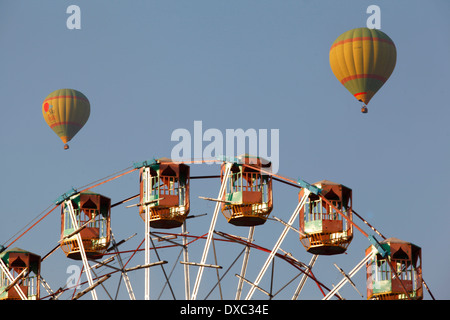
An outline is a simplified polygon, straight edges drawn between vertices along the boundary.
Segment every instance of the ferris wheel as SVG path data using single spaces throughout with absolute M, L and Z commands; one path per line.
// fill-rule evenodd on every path
M 245 154 L 233 159 L 225 158 L 209 160 L 220 165 L 220 175 L 191 176 L 189 164 L 196 161 L 179 163 L 167 158 L 154 159 L 137 163 L 121 172 L 101 180 L 79 191 L 72 189 L 58 198 L 39 221 L 59 208 L 61 217 L 60 241 L 44 257 L 12 246 L 26 231 L 8 245 L 0 248 L 0 300 L 61 299 L 77 299 L 90 297 L 95 300 L 117 298 L 120 286 L 124 284 L 127 298 L 132 300 L 160 298 L 165 289 L 169 298 L 190 300 L 207 299 L 215 289 L 221 299 L 251 300 L 257 292 L 272 300 L 290 285 L 289 299 L 298 300 L 307 280 L 315 283 L 323 299 L 344 299 L 339 291 L 348 283 L 362 296 L 351 278 L 362 269 L 366 270 L 366 299 L 422 299 L 424 288 L 432 295 L 422 276 L 421 247 L 395 238 L 386 238 L 352 208 L 352 188 L 326 180 L 311 184 L 301 179 L 296 180 L 273 173 L 270 162 L 262 158 Z M 340 255 L 347 251 L 355 232 L 359 232 L 370 241 L 362 259 L 348 274 L 335 264 L 343 279 L 336 285 L 325 284 L 314 268 L 318 257 Z M 46 259 L 60 248 L 68 259 L 82 262 L 82 269 L 77 286 L 61 285 L 55 290 L 42 276 Z M 112 209 L 119 206 L 137 209 L 143 223 L 144 239 L 130 249 L 122 249 L 136 234 L 117 242 L 111 227 Z M 212 204 L 213 211 L 208 223 L 203 223 L 199 235 L 188 230 L 195 218 L 206 219 L 203 214 L 191 215 L 191 181 L 213 178 L 220 181 L 218 195 L 209 197 L 197 195 L 200 199 Z M 94 188 L 133 172 L 139 172 L 139 193 L 115 203 L 107 196 L 92 192 Z M 271 215 L 274 207 L 273 183 L 282 183 L 299 191 L 295 208 L 287 221 Z M 283 249 L 282 245 L 289 232 L 294 233 L 312 259 L 305 262 Z M 277 290 L 272 286 L 275 260 L 279 260 L 296 274 Z M 268 222 L 277 224 L 280 233 L 261 244 L 255 241 L 255 232 Z M 225 217 L 228 224 L 247 234 L 242 236 L 216 229 L 220 213 Z M 108 291 L 104 285 L 117 275 L 119 280 L 115 294 Z M 230 245 L 238 253 L 232 258 L 222 258 L 229 249 L 219 249 Z M 354 221 L 356 217 L 377 235 L 368 234 Z M 143 291 L 135 289 L 135 281 L 144 286 Z M 100 296 L 101 286 L 106 293 L 106 297 Z M 267 289 L 265 280 L 269 278 L 271 286 Z M 133 276 L 137 270 L 144 270 L 137 277 Z M 174 294 L 176 290 L 183 291 L 182 296 Z M 157 272 L 159 276 L 157 282 L 152 275 Z M 234 276 L 230 270 L 238 269 Z M 270 238 L 264 233 L 261 238 Z

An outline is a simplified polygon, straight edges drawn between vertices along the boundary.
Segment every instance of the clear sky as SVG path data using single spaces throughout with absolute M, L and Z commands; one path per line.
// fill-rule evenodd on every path
M 77 188 L 152 157 L 169 157 L 176 143 L 170 139 L 173 131 L 182 128 L 194 134 L 194 121 L 202 121 L 203 129 L 275 129 L 279 130 L 279 173 L 294 179 L 301 178 L 311 183 L 324 179 L 341 183 L 353 189 L 354 209 L 385 235 L 412 242 L 422 248 L 423 276 L 436 298 L 449 299 L 449 233 L 450 213 L 447 207 L 450 154 L 448 121 L 450 114 L 448 103 L 450 60 L 450 1 L 370 1 L 234 0 L 228 1 L 208 0 L 112 1 L 0 0 L 0 88 L 2 99 L 0 134 L 0 245 L 5 243 L 71 187 Z M 397 48 L 397 64 L 391 77 L 370 102 L 368 114 L 361 114 L 359 104 L 333 76 L 328 59 L 330 46 L 341 33 L 356 27 L 365 27 L 369 15 L 366 11 L 371 4 L 381 8 L 381 30 L 390 36 Z M 72 88 L 83 92 L 91 102 L 91 118 L 65 151 L 61 142 L 42 119 L 42 102 L 49 93 L 59 88 Z M 346 255 L 318 258 L 315 275 L 330 287 L 342 279 L 333 262 L 348 272 L 364 257 L 364 250 L 371 244 L 357 231 Z M 13 245 L 44 255 L 58 243 L 61 218 L 57 209 Z M 191 187 L 191 214 L 209 214 L 189 221 L 190 233 L 199 235 L 207 232 L 214 206 L 197 196 L 216 197 L 219 191 L 219 181 L 194 181 Z M 123 249 L 135 249 L 143 238 L 144 227 L 136 209 L 120 206 L 112 210 L 112 230 L 118 240 L 138 233 Z M 42 264 L 42 275 L 54 289 L 65 285 L 68 266 L 82 264 L 68 259 L 59 250 Z M 133 173 L 93 190 L 111 198 L 114 203 L 138 193 L 138 174 Z M 297 203 L 297 189 L 274 183 L 274 215 L 288 221 Z M 256 231 L 255 242 L 271 249 L 282 229 L 277 222 L 270 221 Z M 296 234 L 291 232 L 282 247 L 303 262 L 309 262 L 311 255 L 305 251 Z M 297 273 L 284 262 L 276 261 L 275 287 L 280 288 Z M 68 5 L 78 5 L 81 10 L 81 29 L 67 29 Z M 219 256 L 228 265 L 242 249 L 239 245 L 217 245 Z M 219 165 L 191 165 L 192 176 L 219 173 Z M 247 236 L 247 230 L 228 225 L 220 215 L 216 230 Z M 321 299 L 321 293 L 310 280 L 299 299 Z M 234 299 L 237 270 L 230 272 L 224 297 Z M 143 271 L 135 271 L 132 281 L 138 296 L 143 298 Z M 348 283 L 340 293 L 349 299 L 362 299 Z M 365 275 L 363 269 L 354 277 L 359 290 L 365 294 Z M 145 263 L 141 253 L 130 262 L 130 266 Z M 261 265 L 256 252 L 251 269 L 257 272 Z M 289 300 L 295 285 L 278 297 Z M 178 286 L 177 298 L 183 298 L 184 290 Z M 190 259 L 200 261 L 194 248 Z M 179 249 L 167 250 L 160 254 L 174 254 Z M 182 278 L 182 268 L 178 266 L 175 272 Z M 196 269 L 192 267 L 191 279 L 195 279 Z M 121 297 L 127 298 L 123 283 Z M 159 268 L 154 277 L 162 277 Z M 426 291 L 423 298 L 431 299 Z

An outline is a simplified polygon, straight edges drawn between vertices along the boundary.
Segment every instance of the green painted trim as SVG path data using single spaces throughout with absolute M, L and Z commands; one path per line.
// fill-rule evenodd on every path
M 311 221 L 305 222 L 304 229 L 305 234 L 312 233 L 322 232 L 323 227 L 322 222 L 322 220 L 313 220 L 315 221 Z

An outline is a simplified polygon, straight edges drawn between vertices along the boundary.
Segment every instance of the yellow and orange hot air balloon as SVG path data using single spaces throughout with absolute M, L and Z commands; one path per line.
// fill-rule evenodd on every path
M 44 119 L 51 129 L 60 137 L 64 144 L 64 150 L 69 148 L 67 143 L 73 138 L 86 123 L 90 115 L 90 103 L 86 96 L 82 93 L 73 89 L 59 89 L 49 94 L 42 103 L 42 111 Z
M 391 38 L 381 31 L 377 29 L 361 28 L 357 28 L 348 31 L 340 35 L 334 42 L 331 47 L 329 55 L 330 65 L 334 74 L 341 83 L 356 99 L 364 103 L 361 111 L 366 114 L 367 110 L 366 106 L 377 91 L 381 88 L 391 75 L 395 67 L 397 54 L 395 45 Z

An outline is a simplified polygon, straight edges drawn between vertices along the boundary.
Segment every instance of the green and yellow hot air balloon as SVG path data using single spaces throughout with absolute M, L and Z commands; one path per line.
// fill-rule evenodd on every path
M 82 93 L 73 89 L 59 89 L 49 94 L 43 102 L 42 107 L 43 116 L 46 122 L 49 126 L 61 139 L 64 144 L 64 150 L 69 148 L 67 143 L 73 138 L 86 123 L 90 115 L 90 103 L 86 96 Z
M 331 69 L 336 77 L 355 98 L 364 104 L 361 110 L 364 114 L 368 111 L 366 106 L 377 91 L 381 88 L 391 75 L 395 67 L 397 54 L 395 45 L 391 38 L 381 31 L 377 29 L 361 28 L 357 28 L 348 31 L 342 34 L 335 40 L 330 49 L 329 57 Z

